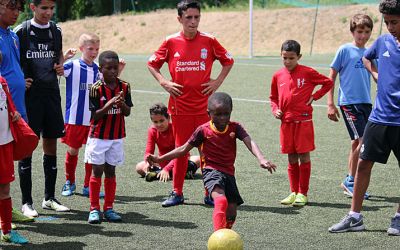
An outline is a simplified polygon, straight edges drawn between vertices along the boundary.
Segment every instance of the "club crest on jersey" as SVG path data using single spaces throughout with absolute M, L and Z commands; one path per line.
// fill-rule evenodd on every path
M 297 87 L 299 88 L 303 87 L 305 81 L 304 77 L 303 79 L 298 78 L 297 81 Z
M 203 59 L 206 59 L 207 57 L 207 53 L 208 53 L 207 49 L 203 48 L 202 50 L 201 48 L 201 55 L 199 56 Z

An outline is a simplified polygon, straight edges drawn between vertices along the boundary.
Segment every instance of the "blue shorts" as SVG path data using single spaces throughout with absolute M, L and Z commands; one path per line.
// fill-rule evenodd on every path
M 344 105 L 340 106 L 340 109 L 347 128 L 348 132 L 352 141 L 363 137 L 365 127 L 368 121 L 368 119 L 372 109 L 372 105 L 370 104 L 352 104 L 348 105 Z

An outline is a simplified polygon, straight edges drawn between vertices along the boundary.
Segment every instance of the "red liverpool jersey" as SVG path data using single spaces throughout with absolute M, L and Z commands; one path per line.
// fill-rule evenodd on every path
M 238 122 L 231 122 L 230 121 L 224 132 L 219 132 L 210 121 L 198 127 L 189 140 L 188 143 L 193 146 L 199 148 L 202 154 L 202 161 L 203 167 L 214 169 L 233 176 L 235 171 L 234 164 L 236 157 L 236 139 L 242 140 L 249 136 L 243 127 Z
M 175 141 L 172 129 L 172 125 L 170 123 L 167 130 L 163 132 L 159 132 L 154 126 L 151 126 L 148 130 L 148 135 L 144 159 L 146 161 L 147 156 L 151 154 L 154 154 L 155 150 L 155 146 L 157 145 L 159 156 L 161 156 L 171 151 L 175 148 Z M 166 161 L 159 164 L 163 169 L 169 162 Z
M 216 38 L 208 34 L 200 32 L 192 39 L 186 39 L 181 31 L 166 38 L 160 47 L 149 59 L 148 65 L 154 68 L 160 69 L 165 62 L 167 61 L 172 81 L 183 86 L 182 90 L 183 94 L 175 99 L 170 97 L 168 106 L 170 114 L 175 115 L 194 115 L 206 113 L 208 97 L 200 92 L 205 88 L 200 85 L 206 83 L 210 80 L 213 62 L 218 59 L 223 66 L 232 65 L 234 60 L 224 47 L 223 48 Z
M 293 71 L 288 71 L 285 67 L 276 72 L 272 77 L 270 97 L 272 112 L 275 112 L 278 108 L 284 113 L 281 119 L 283 122 L 302 121 L 312 119 L 312 113 L 313 109 L 311 105 L 306 105 L 306 104 L 312 96 L 314 100 L 318 100 L 332 88 L 333 82 L 327 77 L 319 73 L 315 70 L 309 67 L 302 65 L 297 65 Z M 322 85 L 322 87 L 313 94 L 314 88 L 318 85 Z
M 91 119 L 90 124 L 90 130 L 89 137 L 102 139 L 109 140 L 120 139 L 126 137 L 125 126 L 125 120 L 120 107 L 114 105 L 101 119 L 97 120 Z M 101 81 L 97 81 L 91 88 L 90 93 L 90 101 L 89 106 L 91 111 L 94 112 L 99 109 L 103 108 L 107 102 L 123 90 L 125 102 L 127 106 L 132 107 L 133 105 L 130 90 L 130 84 L 119 79 L 117 85 L 114 89 L 110 89 L 107 84 Z

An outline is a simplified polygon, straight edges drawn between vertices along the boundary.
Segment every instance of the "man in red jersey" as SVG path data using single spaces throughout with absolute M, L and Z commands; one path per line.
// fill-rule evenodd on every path
M 207 102 L 209 95 L 215 92 L 219 87 L 227 76 L 233 65 L 234 61 L 230 54 L 220 44 L 215 37 L 197 30 L 200 20 L 200 6 L 199 2 L 191 0 L 184 0 L 179 3 L 177 7 L 178 11 L 178 20 L 182 25 L 182 31 L 167 37 L 160 47 L 150 58 L 148 63 L 148 67 L 151 73 L 159 83 L 170 95 L 168 110 L 171 115 L 176 147 L 183 145 L 189 138 L 196 128 L 209 120 L 207 113 Z M 168 199 L 161 204 L 165 207 L 178 205 L 184 203 L 183 192 L 183 187 L 187 164 L 188 155 L 176 159 L 176 166 L 173 170 L 173 191 Z M 216 59 L 220 61 L 222 68 L 217 78 L 212 80 L 210 77 L 213 63 Z M 167 62 L 172 80 L 168 80 L 160 73 L 160 69 L 165 62 Z

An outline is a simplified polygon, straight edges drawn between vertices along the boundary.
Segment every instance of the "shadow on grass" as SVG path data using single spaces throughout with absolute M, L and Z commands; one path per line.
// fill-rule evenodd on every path
M 394 197 L 380 196 L 372 195 L 369 199 L 369 201 L 376 202 L 383 202 L 396 203 L 396 204 L 400 203 L 400 197 Z
M 116 195 L 115 199 L 115 203 L 120 204 L 127 204 L 133 202 L 144 202 L 148 201 L 159 202 L 163 201 L 166 197 L 166 195 L 161 195 L 149 197 L 144 197 L 126 196 L 122 196 Z
M 36 244 L 16 245 L 3 245 L 2 244 L 1 249 L 5 250 L 24 249 L 46 249 L 69 250 L 74 249 L 79 250 L 84 249 L 87 245 L 81 242 L 45 242 L 47 243 L 40 244 Z
M 350 209 L 351 205 L 351 199 L 349 203 L 330 203 L 326 202 L 322 203 L 316 202 L 310 202 L 309 201 L 308 206 L 316 206 L 320 207 L 345 209 L 347 208 Z M 392 206 L 371 206 L 365 205 L 366 203 L 364 202 L 363 210 L 366 211 L 377 211 L 383 208 L 388 208 Z
M 299 214 L 299 212 L 298 210 L 302 208 L 298 207 L 293 207 L 289 206 L 281 207 L 268 207 L 262 206 L 246 205 L 242 205 L 238 207 L 239 212 L 240 211 L 257 212 L 266 212 L 280 214 Z
M 29 224 L 29 227 L 19 226 L 17 230 L 26 230 L 30 232 L 34 232 L 48 236 L 67 237 L 83 237 L 89 235 L 97 235 L 109 237 L 128 237 L 132 236 L 132 232 L 120 231 L 103 231 L 105 227 L 100 225 L 91 225 L 87 223 L 65 223 L 64 225 L 57 223 L 35 223 Z
M 195 223 L 190 222 L 176 221 L 160 220 L 156 219 L 152 219 L 142 214 L 134 212 L 130 212 L 122 215 L 123 221 L 123 223 L 127 223 L 144 225 L 148 226 L 165 227 L 171 227 L 181 229 L 194 229 L 198 227 Z

